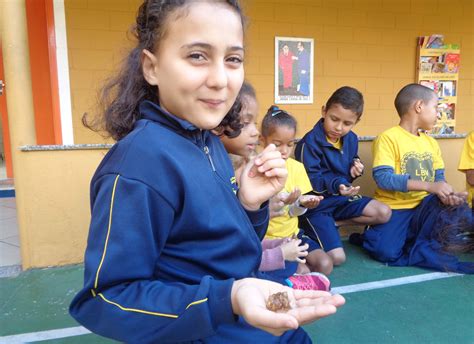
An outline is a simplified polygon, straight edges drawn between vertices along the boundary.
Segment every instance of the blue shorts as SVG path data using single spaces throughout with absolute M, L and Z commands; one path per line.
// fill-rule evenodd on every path
M 339 235 L 338 228 L 335 223 L 336 221 L 354 218 L 362 215 L 364 209 L 373 198 L 358 195 L 353 197 L 341 196 L 333 196 L 322 200 L 320 204 L 314 209 L 308 210 L 300 219 L 299 225 L 304 231 L 305 235 L 312 239 L 320 248 L 327 252 L 336 248 L 342 247 L 342 243 Z
M 305 235 L 304 230 L 300 230 L 298 234 L 298 238 L 302 240 L 302 244 L 308 244 L 308 253 L 312 251 L 317 249 L 321 249 L 321 245 L 317 242 L 310 238 L 309 236 Z

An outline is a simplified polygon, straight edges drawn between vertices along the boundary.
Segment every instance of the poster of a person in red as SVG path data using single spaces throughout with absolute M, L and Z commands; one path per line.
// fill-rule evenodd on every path
M 275 104 L 311 104 L 313 101 L 313 80 L 314 40 L 307 38 L 285 37 L 275 37 Z
M 287 89 L 293 86 L 293 64 L 295 59 L 297 59 L 293 53 L 289 49 L 288 45 L 286 43 L 282 48 L 279 57 L 279 66 L 281 69 L 283 76 L 283 89 Z

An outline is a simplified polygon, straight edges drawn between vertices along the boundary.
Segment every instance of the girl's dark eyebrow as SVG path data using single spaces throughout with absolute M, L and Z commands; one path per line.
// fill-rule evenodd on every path
M 207 50 L 212 50 L 213 46 L 210 44 L 202 42 L 196 42 L 194 43 L 186 44 L 181 47 L 181 49 L 188 49 L 199 48 Z M 241 46 L 231 46 L 227 49 L 230 51 L 239 51 L 244 52 L 244 48 Z

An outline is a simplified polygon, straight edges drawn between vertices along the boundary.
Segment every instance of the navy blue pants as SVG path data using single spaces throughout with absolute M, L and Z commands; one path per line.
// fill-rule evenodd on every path
M 474 273 L 474 262 L 460 262 L 456 256 L 443 251 L 443 247 L 437 239 L 437 224 L 440 220 L 439 215 L 446 211 L 446 207 L 441 203 L 436 195 L 429 195 L 416 207 L 412 209 L 392 210 L 392 216 L 389 222 L 384 224 L 371 226 L 365 232 L 363 236 L 363 246 L 374 258 L 391 266 L 416 266 L 443 271 L 466 273 Z M 463 214 L 467 216 L 472 214 Z M 466 207 L 467 211 L 471 211 Z

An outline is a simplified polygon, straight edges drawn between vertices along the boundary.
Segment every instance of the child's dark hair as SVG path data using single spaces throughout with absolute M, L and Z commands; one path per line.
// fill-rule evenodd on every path
M 344 109 L 353 111 L 357 116 L 358 120 L 362 115 L 364 107 L 364 99 L 362 93 L 356 89 L 352 87 L 348 86 L 343 86 L 336 90 L 330 97 L 327 101 L 325 107 L 326 111 L 330 109 L 330 107 L 336 104 L 341 105 Z
M 95 131 L 104 131 L 115 140 L 119 140 L 128 134 L 133 128 L 135 122 L 140 119 L 139 106 L 140 102 L 147 100 L 159 104 L 159 91 L 157 87 L 147 83 L 143 75 L 141 61 L 142 50 L 146 49 L 151 52 L 155 52 L 161 39 L 166 35 L 166 28 L 172 14 L 178 17 L 186 15 L 186 10 L 193 0 L 145 0 L 139 8 L 136 19 L 136 23 L 132 29 L 133 36 L 137 39 L 137 43 L 124 61 L 122 67 L 117 76 L 107 81 L 101 92 L 99 102 L 104 115 L 90 121 L 86 113 L 81 120 L 85 126 Z M 240 120 L 234 120 L 231 116 L 238 116 L 239 112 L 232 108 L 221 123 L 234 131 L 234 126 L 240 124 Z M 215 0 L 215 2 L 227 4 L 233 8 L 241 18 L 243 29 L 245 20 L 238 0 Z M 238 102 L 234 106 L 240 106 Z
M 255 99 L 256 99 L 256 92 L 254 88 L 249 82 L 245 81 L 244 82 L 240 90 L 239 95 L 241 98 L 245 97 L 249 97 Z
M 445 251 L 453 253 L 474 253 L 474 219 L 472 211 L 466 203 L 462 205 L 453 207 L 448 207 L 438 214 L 436 223 L 433 232 Z
M 416 101 L 421 100 L 426 103 L 430 101 L 434 97 L 436 97 L 436 93 L 431 89 L 425 86 L 416 83 L 412 83 L 405 86 L 399 91 L 395 99 L 394 104 L 398 114 L 401 117 L 409 111 L 410 106 Z
M 270 135 L 274 132 L 275 128 L 278 127 L 286 126 L 295 130 L 295 134 L 297 130 L 297 122 L 295 118 L 287 112 L 281 109 L 277 105 L 272 105 L 267 111 L 262 121 L 261 132 L 262 136 L 266 137 Z
M 255 90 L 252 85 L 245 81 L 244 81 L 235 102 L 232 107 L 224 118 L 219 125 L 215 130 L 220 135 L 224 134 L 230 138 L 234 138 L 240 135 L 243 125 L 241 119 L 241 112 L 244 105 L 246 101 L 245 97 L 251 97 L 256 99 L 256 94 Z

